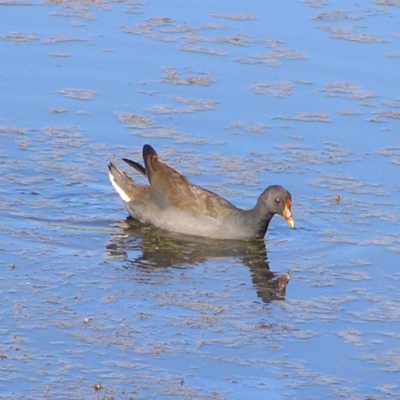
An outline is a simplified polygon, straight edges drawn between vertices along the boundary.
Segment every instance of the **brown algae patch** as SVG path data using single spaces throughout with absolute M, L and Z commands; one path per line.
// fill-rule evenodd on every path
M 392 234 L 388 234 L 384 236 L 380 236 L 370 239 L 364 241 L 363 244 L 367 246 L 372 245 L 383 246 L 389 250 L 390 251 L 396 253 L 400 253 L 400 239 L 396 233 Z M 397 214 L 396 218 L 391 219 L 390 222 L 394 223 L 397 227 L 398 223 L 399 216 Z
M 92 100 L 97 93 L 95 90 L 83 89 L 68 88 L 59 91 L 56 93 L 59 93 L 66 97 L 79 100 Z
M 318 29 L 328 32 L 332 38 L 345 40 L 362 43 L 384 43 L 387 41 L 376 36 L 365 33 L 356 32 L 350 29 L 345 29 L 324 25 L 319 25 Z
M 375 218 L 389 224 L 397 225 L 400 220 L 400 214 L 396 207 L 395 201 L 378 201 L 364 200 L 366 201 L 357 200 L 346 195 L 339 188 L 336 193 L 340 192 L 343 195 L 332 194 L 321 197 L 312 198 L 312 203 L 321 207 L 314 207 L 313 213 L 318 214 L 324 214 L 324 220 L 339 221 L 353 225 L 357 224 L 358 232 L 367 232 L 378 222 L 371 219 Z M 359 239 L 357 245 L 367 246 L 372 244 L 384 246 L 390 250 L 399 245 L 399 240 L 392 235 L 379 236 L 376 232 L 373 238 L 363 240 Z M 322 230 L 319 234 L 325 237 L 327 241 L 334 242 L 341 233 L 330 230 Z M 352 259 L 350 264 L 354 267 L 370 265 L 370 261 L 363 259 Z
M 150 119 L 137 114 L 128 113 L 124 112 L 118 112 L 117 115 L 118 119 L 122 122 L 128 125 L 129 128 L 140 129 L 141 129 L 147 128 L 153 125 L 153 121 Z
M 352 153 L 350 150 L 343 148 L 337 144 L 329 142 L 324 144 L 324 149 L 321 151 L 315 151 L 309 147 L 297 143 L 289 144 L 276 144 L 275 147 L 279 149 L 292 160 L 291 162 L 311 164 L 334 164 L 346 162 Z
M 375 113 L 375 114 L 377 117 L 378 118 L 383 118 L 396 119 L 400 119 L 400 113 L 398 110 L 397 112 L 392 110 L 387 110 L 385 111 L 380 111 Z
M 5 6 L 16 6 L 14 5 L 21 6 L 32 6 L 35 4 L 33 3 L 28 1 L 20 0 L 8 0 L 3 1 L 0 1 L 0 5 Z
M 229 54 L 228 53 L 215 49 L 207 47 L 191 44 L 184 44 L 179 47 L 180 50 L 185 51 L 212 55 L 221 56 L 226 56 Z
M 276 67 L 281 65 L 282 61 L 287 60 L 306 60 L 307 56 L 303 53 L 297 50 L 291 48 L 287 48 L 283 42 L 273 39 L 269 39 L 265 44 L 266 47 L 271 49 L 271 51 L 267 53 L 259 53 L 251 55 L 250 58 L 239 58 L 234 61 L 246 64 L 264 64 Z
M 400 147 L 385 147 L 378 151 L 377 154 L 380 155 L 387 157 L 388 157 L 393 164 L 400 165 Z
M 175 143 L 188 143 L 197 145 L 208 144 L 225 144 L 222 142 L 217 142 L 209 139 L 205 137 L 200 137 L 196 135 L 191 135 L 180 131 L 173 127 L 173 128 L 144 129 L 138 129 L 134 132 L 134 136 L 141 137 L 149 139 L 154 138 L 167 138 L 171 140 Z
M 104 10 L 111 10 L 111 6 L 108 5 L 106 0 L 92 0 L 88 1 L 66 0 L 44 0 L 44 3 L 58 6 L 63 8 L 67 11 L 61 12 L 53 12 L 53 15 L 67 17 L 81 18 L 87 20 L 93 20 L 96 18 L 94 14 L 89 11 L 93 7 Z
M 168 25 L 172 24 L 172 19 L 165 18 L 162 22 L 158 22 L 153 19 L 153 21 L 150 20 L 146 23 L 142 23 L 129 27 L 126 26 L 122 28 L 124 33 L 139 35 L 147 37 L 154 40 L 167 41 L 176 41 L 181 38 L 178 36 L 169 36 L 166 34 L 161 35 L 156 33 L 159 26 Z
M 395 98 L 383 101 L 382 102 L 381 104 L 384 106 L 387 106 L 391 108 L 396 108 L 396 109 L 400 108 L 400 98 L 398 97 Z
M 223 37 L 216 37 L 212 38 L 212 41 L 216 43 L 228 44 L 238 46 L 242 46 L 247 47 L 254 41 L 250 36 L 246 35 L 233 35 L 235 36 Z
M 400 371 L 400 349 L 391 349 L 385 352 L 381 352 L 378 354 L 367 354 L 362 357 L 362 359 L 379 365 L 383 369 L 388 372 L 395 373 Z M 388 385 L 385 390 L 386 394 L 390 386 L 391 386 L 391 389 L 397 389 L 397 385 L 392 385 Z M 399 397 L 394 391 L 393 393 L 393 398 Z
M 70 57 L 70 54 L 69 53 L 59 52 L 52 52 L 54 53 L 49 53 L 49 56 L 56 57 L 65 58 Z
M 256 19 L 256 17 L 254 15 L 250 14 L 229 14 L 211 13 L 212 17 L 223 19 L 226 19 L 234 21 L 251 21 Z
M 363 332 L 359 331 L 355 329 L 348 329 L 350 330 L 342 331 L 338 332 L 338 335 L 346 342 L 353 345 L 358 346 L 362 346 L 363 344 L 361 339 L 362 339 Z
M 198 111 L 202 111 L 214 109 L 217 104 L 216 101 L 209 100 L 205 100 L 193 98 L 184 98 L 179 96 L 175 96 L 174 100 L 187 106 L 183 107 L 179 107 L 168 105 L 156 105 L 145 110 L 157 114 L 164 114 L 175 113 L 179 114 L 188 113 L 192 113 Z
M 349 110 L 340 110 L 339 113 L 342 116 L 351 116 L 360 115 L 361 113 L 357 111 Z
M 36 129 L 32 128 L 23 128 L 7 126 L 0 126 L 0 135 L 7 136 L 9 133 L 17 135 L 26 135 L 28 134 L 36 131 Z
M 355 178 L 341 174 L 336 174 L 322 173 L 319 178 L 310 181 L 309 184 L 317 187 L 329 189 L 333 191 L 348 191 L 349 193 L 366 194 L 371 194 L 381 196 L 386 196 L 387 194 L 383 187 L 384 186 L 380 183 L 362 182 Z
M 174 19 L 167 17 L 151 17 L 146 20 L 146 22 L 140 23 L 133 26 L 125 26 L 121 29 L 126 33 L 144 36 L 150 39 L 166 42 L 174 42 L 180 40 L 188 34 L 191 34 L 198 31 L 198 29 L 184 24 L 177 23 Z
M 49 38 L 41 40 L 41 42 L 39 43 L 46 45 L 58 43 L 73 42 L 83 42 L 85 43 L 90 41 L 88 39 L 80 38 L 73 37 L 64 35 L 54 35 Z
M 190 69 L 189 72 L 190 74 L 186 76 L 183 76 L 184 72 L 180 72 L 177 68 L 168 67 L 164 67 L 163 70 L 164 73 L 161 79 L 161 82 L 170 84 L 179 85 L 202 86 L 210 86 L 216 82 L 216 78 L 210 76 L 210 75 L 203 73 L 196 73 Z
M 54 114 L 58 114 L 63 113 L 67 111 L 65 108 L 59 107 L 51 107 L 50 110 L 50 112 Z
M 310 122 L 322 122 L 326 123 L 328 122 L 332 122 L 331 118 L 325 113 L 317 113 L 303 112 L 299 112 L 296 116 L 292 116 L 288 115 L 284 116 L 277 116 L 272 119 L 278 119 L 288 121 Z
M 400 0 L 372 0 L 372 2 L 381 5 L 392 6 L 396 7 L 400 7 Z
M 223 28 L 218 25 L 208 23 L 204 23 L 197 26 L 190 26 L 185 23 L 180 23 L 169 17 L 151 17 L 144 22 L 130 27 L 126 26 L 122 28 L 125 33 L 144 36 L 150 39 L 165 42 L 169 42 L 184 41 L 185 43 L 180 46 L 180 49 L 186 51 L 190 51 L 218 55 L 225 55 L 227 54 L 214 49 L 208 48 L 195 45 L 196 42 L 200 42 L 211 41 L 200 36 L 200 32 L 206 30 L 218 30 Z
M 400 311 L 397 302 L 386 298 L 382 298 L 377 301 L 374 301 L 374 306 L 362 311 L 356 311 L 348 312 L 352 315 L 363 321 L 378 322 L 387 322 L 400 323 Z
M 292 94 L 293 90 L 293 84 L 287 81 L 281 81 L 279 82 L 265 82 L 259 83 L 252 87 L 253 93 L 266 95 L 274 97 L 282 97 L 287 96 Z
M 376 97 L 374 93 L 363 90 L 361 87 L 355 84 L 347 82 L 341 82 L 335 83 L 327 84 L 322 91 L 326 96 L 331 97 L 336 97 L 342 95 L 350 99 L 359 100 L 364 100 Z
M 383 209 L 372 209 L 360 214 L 360 217 L 365 218 L 377 218 L 383 221 L 391 223 L 396 224 L 400 221 L 400 216 L 396 214 L 392 211 L 388 212 L 386 206 L 386 209 L 382 210 Z
M 351 15 L 349 11 L 347 10 L 340 9 L 336 9 L 334 10 L 321 12 L 311 19 L 314 19 L 312 20 L 332 21 L 353 20 L 357 20 L 365 18 L 366 17 L 361 16 L 357 16 Z
M 233 131 L 233 134 L 238 135 L 242 134 L 243 135 L 251 133 L 254 134 L 263 134 L 268 130 L 269 126 L 263 123 L 258 123 L 253 125 L 249 125 L 242 121 L 234 121 L 227 125 L 225 128 Z
M 33 33 L 15 32 L 17 33 L 5 34 L 0 36 L 0 40 L 10 41 L 18 43 L 29 42 L 37 41 L 39 39 L 37 34 Z

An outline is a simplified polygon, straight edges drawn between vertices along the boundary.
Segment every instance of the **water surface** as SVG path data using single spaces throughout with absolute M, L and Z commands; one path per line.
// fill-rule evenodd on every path
M 399 6 L 396 2 L 294 1 L 255 2 L 111 1 L 6 1 L 0 2 L 0 50 L 2 54 L 0 104 L 0 232 L 1 300 L 0 391 L 5 399 L 43 398 L 60 399 L 204 398 L 231 399 L 392 399 L 400 396 L 399 379 L 399 190 L 400 141 L 399 136 Z M 165 159 L 195 182 L 221 194 L 240 207 L 252 207 L 261 191 L 270 184 L 280 184 L 291 190 L 297 230 L 290 230 L 280 216 L 272 220 L 265 244 L 221 244 L 171 236 L 127 222 L 123 205 L 107 179 L 107 163 L 125 156 L 139 161 L 142 144 L 151 143 Z M 283 293 L 278 280 L 290 274 L 290 282 Z

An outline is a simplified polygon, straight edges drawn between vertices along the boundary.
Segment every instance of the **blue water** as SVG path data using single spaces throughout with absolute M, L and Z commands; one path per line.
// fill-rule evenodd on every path
M 294 0 L 283 2 L 182 2 L 106 2 L 98 7 L 85 3 L 0 5 L 0 87 L 0 233 L 1 299 L 0 392 L 5 399 L 43 398 L 60 399 L 100 398 L 337 399 L 390 399 L 399 397 L 398 332 L 399 313 L 398 266 L 400 218 L 398 172 L 400 145 L 398 130 L 399 93 L 399 7 L 375 3 L 338 2 L 318 5 Z M 272 220 L 264 248 L 182 240 L 127 226 L 125 208 L 107 180 L 107 162 L 127 157 L 140 161 L 141 146 L 150 142 L 166 161 L 183 172 L 193 181 L 223 195 L 239 206 L 251 208 L 260 192 L 270 184 L 281 184 L 291 191 L 297 230 L 289 230 L 280 216 Z M 284 300 L 272 295 L 262 267 L 266 254 L 272 271 L 291 275 Z M 278 87 L 281 82 L 291 85 L 291 93 L 277 96 L 256 93 L 255 86 L 269 83 Z M 121 119 L 121 113 L 145 117 L 148 124 L 130 126 Z M 89 100 L 65 96 L 66 89 L 79 89 Z M 168 68 L 175 73 L 176 80 L 168 79 Z

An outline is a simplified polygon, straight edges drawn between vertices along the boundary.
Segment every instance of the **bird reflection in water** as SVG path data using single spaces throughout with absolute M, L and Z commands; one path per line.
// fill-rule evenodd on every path
M 218 258 L 235 258 L 250 269 L 253 285 L 259 297 L 266 303 L 276 300 L 283 300 L 286 293 L 286 287 L 290 278 L 289 273 L 285 274 L 277 273 L 270 270 L 264 240 L 245 241 L 217 240 L 179 234 L 167 232 L 139 222 L 130 217 L 125 221 L 120 223 L 120 230 L 111 236 L 106 248 L 107 253 L 109 257 L 123 260 L 124 268 L 136 268 L 141 267 L 147 270 L 158 268 L 183 268 L 202 263 L 209 259 Z M 127 252 L 133 252 L 140 255 L 132 259 Z

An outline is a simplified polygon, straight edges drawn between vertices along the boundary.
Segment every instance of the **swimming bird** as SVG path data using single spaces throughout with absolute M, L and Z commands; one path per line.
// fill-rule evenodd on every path
M 150 145 L 146 144 L 143 148 L 143 154 L 144 166 L 137 162 L 123 158 L 126 163 L 148 179 L 149 185 L 139 185 L 135 181 L 112 162 L 108 165 L 109 171 L 109 178 L 113 186 L 122 199 L 129 214 L 140 222 L 150 224 L 166 230 L 180 233 L 219 239 L 251 240 L 264 238 L 271 220 L 275 213 L 283 216 L 291 228 L 295 228 L 291 212 L 292 199 L 290 193 L 280 185 L 273 185 L 264 190 L 259 197 L 254 208 L 247 210 L 240 209 L 227 200 L 215 193 L 192 183 L 182 174 L 164 162 Z

